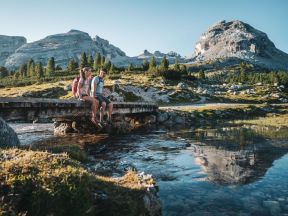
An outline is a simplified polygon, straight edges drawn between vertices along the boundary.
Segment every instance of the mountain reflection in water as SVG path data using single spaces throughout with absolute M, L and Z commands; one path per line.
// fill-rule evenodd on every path
M 262 128 L 254 127 L 250 128 L 240 127 L 221 127 L 217 128 L 195 128 L 173 131 L 164 129 L 115 137 L 90 135 L 77 135 L 62 137 L 54 137 L 51 133 L 46 131 L 46 137 L 41 137 L 41 132 L 34 133 L 30 131 L 29 136 L 38 136 L 38 140 L 33 139 L 32 146 L 68 144 L 79 145 L 84 148 L 93 159 L 88 165 L 91 170 L 103 175 L 112 176 L 120 176 L 128 169 L 133 169 L 154 175 L 159 188 L 159 194 L 163 209 L 163 215 L 267 215 L 288 215 L 288 209 L 288 129 Z M 26 135 L 22 130 L 20 137 L 20 141 L 25 143 Z
M 279 140 L 268 139 L 248 129 L 244 128 L 240 129 L 231 128 L 233 129 L 204 131 L 194 133 L 196 137 L 199 141 L 193 145 L 194 157 L 195 163 L 199 164 L 207 174 L 209 180 L 215 182 L 223 184 L 244 184 L 253 182 L 264 176 L 267 170 L 272 166 L 274 161 L 286 154 L 288 150 L 288 144 L 286 139 Z

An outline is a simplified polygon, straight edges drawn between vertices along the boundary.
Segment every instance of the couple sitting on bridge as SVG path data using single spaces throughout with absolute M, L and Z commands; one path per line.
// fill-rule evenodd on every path
M 111 101 L 103 95 L 104 79 L 107 73 L 106 69 L 101 69 L 98 76 L 92 77 L 92 72 L 95 71 L 91 68 L 89 67 L 85 67 L 80 70 L 80 77 L 77 88 L 77 94 L 80 100 L 86 101 L 91 103 L 92 104 L 91 109 L 92 107 L 92 116 L 91 120 L 93 124 L 100 126 L 98 127 L 103 128 L 103 119 L 106 106 L 108 106 L 109 110 L 108 118 L 107 119 L 108 123 L 111 123 L 111 119 L 112 115 L 113 105 Z M 99 106 L 100 104 L 100 118 L 98 123 L 96 114 Z

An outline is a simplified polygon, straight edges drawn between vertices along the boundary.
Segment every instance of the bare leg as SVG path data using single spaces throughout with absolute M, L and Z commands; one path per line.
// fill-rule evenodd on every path
M 106 107 L 106 103 L 104 102 L 102 102 L 100 112 L 100 122 L 104 121 L 103 120 L 104 114 Z
M 98 100 L 94 98 L 95 100 L 95 108 L 94 106 L 95 112 L 95 119 L 97 123 L 97 110 L 99 106 L 99 101 Z
M 84 96 L 83 99 L 85 101 L 87 101 L 91 103 L 92 116 L 91 121 L 96 124 L 97 124 L 97 121 L 96 114 L 99 102 L 94 98 L 89 96 Z
M 111 121 L 112 119 L 113 105 L 112 101 L 111 104 L 110 102 L 108 106 L 109 110 L 108 117 L 108 121 Z

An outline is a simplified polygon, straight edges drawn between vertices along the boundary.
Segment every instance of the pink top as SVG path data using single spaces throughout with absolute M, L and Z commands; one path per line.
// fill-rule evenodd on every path
M 90 95 L 88 94 L 89 92 L 89 79 L 84 80 L 81 76 L 79 81 L 80 85 L 80 86 L 82 86 L 80 89 L 80 94 L 82 95 L 87 94 L 85 95 Z

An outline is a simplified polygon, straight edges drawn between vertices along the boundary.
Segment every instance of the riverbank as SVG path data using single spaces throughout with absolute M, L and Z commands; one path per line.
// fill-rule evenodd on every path
M 158 123 L 166 126 L 183 125 L 191 127 L 196 127 L 200 125 L 215 125 L 223 123 L 228 123 L 233 120 L 238 124 L 247 122 L 251 121 L 251 125 L 255 119 L 261 117 L 266 119 L 270 116 L 277 116 L 278 121 L 274 121 L 271 118 L 274 126 L 288 125 L 288 121 L 287 117 L 288 111 L 288 104 L 257 104 L 253 105 L 247 104 L 210 104 L 203 105 L 185 106 L 176 106 L 164 107 L 160 108 L 157 119 Z M 262 126 L 268 125 L 268 120 L 262 122 Z
M 44 208 L 45 213 L 57 214 L 61 211 L 71 213 L 71 215 L 80 215 L 84 212 L 89 215 L 115 214 L 116 211 L 120 215 L 161 215 L 161 207 L 154 179 L 149 175 L 140 174 L 130 170 L 123 175 L 123 167 L 121 173 L 122 177 L 107 177 L 103 171 L 109 169 L 113 172 L 113 167 L 109 161 L 107 165 L 103 165 L 94 155 L 91 159 L 91 148 L 102 158 L 106 153 L 106 148 L 112 148 L 112 153 L 117 154 L 117 150 L 112 141 L 96 141 L 90 137 L 88 142 L 87 137 L 82 143 L 90 143 L 87 150 L 70 141 L 65 145 L 60 143 L 54 144 L 59 139 L 55 139 L 51 145 L 44 144 L 30 145 L 16 149 L 0 150 L 1 169 L 0 173 L 1 185 L 1 203 L 0 214 L 21 213 L 41 214 Z M 239 125 L 245 124 L 252 119 L 260 117 L 265 118 L 271 118 L 275 115 L 285 125 L 287 118 L 282 118 L 288 114 L 287 104 L 275 105 L 264 104 L 260 105 L 238 104 L 205 104 L 207 105 L 167 107 L 160 108 L 156 119 L 159 127 L 170 128 L 177 135 L 177 128 L 194 128 L 195 137 L 203 143 L 203 127 L 215 127 L 215 125 L 234 125 L 233 120 Z M 152 148 L 167 152 L 179 151 L 192 145 L 185 143 L 175 145 L 163 143 L 161 148 L 156 146 Z M 248 145 L 246 139 L 249 134 L 244 127 L 239 133 L 241 145 Z M 170 173 L 164 173 L 164 166 L 161 176 L 161 181 L 167 182 L 173 180 L 173 166 Z M 143 156 L 143 167 L 137 170 L 150 173 L 145 164 L 152 160 L 150 156 Z M 265 138 L 276 138 L 269 134 L 257 129 L 253 135 Z M 120 151 L 128 158 L 133 156 L 126 155 L 127 148 L 123 142 L 118 145 Z M 287 138 L 280 133 L 276 137 Z M 133 167 L 133 164 L 128 164 L 124 166 Z M 113 156 L 112 160 L 118 163 Z M 118 166 L 123 166 L 121 161 Z M 213 175 L 211 179 L 217 178 Z M 155 125 L 155 121 L 150 126 Z
M 52 153 L 19 149 L 0 149 L 0 181 L 1 179 L 0 191 L 2 199 L 0 201 L 0 215 L 12 215 L 16 214 L 43 215 L 51 214 L 60 215 L 114 215 L 117 211 L 117 215 L 160 215 L 161 211 L 161 207 L 156 194 L 155 183 L 152 177 L 144 174 L 140 175 L 135 172 L 130 170 L 123 176 L 118 178 L 114 178 L 97 175 L 87 170 L 82 164 L 75 160 L 70 158 L 66 153 L 60 153 L 56 154 Z
M 256 119 L 250 120 L 237 120 L 232 122 L 232 123 L 237 124 L 241 124 L 254 125 L 263 126 L 280 127 L 280 128 L 284 127 L 288 127 L 288 114 L 278 114 L 274 113 L 270 115 L 265 117 L 261 117 Z

